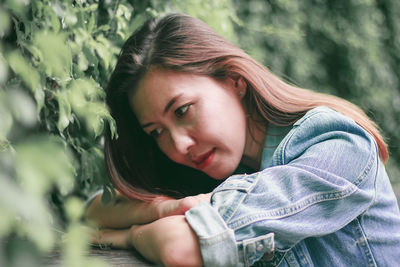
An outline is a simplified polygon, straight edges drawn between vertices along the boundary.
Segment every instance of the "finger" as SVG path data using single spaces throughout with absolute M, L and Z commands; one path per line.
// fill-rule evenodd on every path
M 207 194 L 201 194 L 193 196 L 186 197 L 180 200 L 180 204 L 178 210 L 180 211 L 173 215 L 184 215 L 186 211 L 202 203 L 202 202 L 206 202 L 210 203 L 211 195 L 211 193 Z
M 209 193 L 205 194 L 200 194 L 196 196 L 196 197 L 200 199 L 200 201 L 208 202 L 212 201 L 211 200 L 212 193 Z
M 161 201 L 157 203 L 156 203 L 158 211 L 158 218 L 163 218 L 169 216 L 180 215 L 184 215 L 186 211 L 198 205 L 203 202 L 208 202 L 209 204 L 211 197 L 212 193 L 208 193 L 206 194 L 201 194 L 193 196 L 189 196 L 181 199 L 176 200 L 172 199 Z

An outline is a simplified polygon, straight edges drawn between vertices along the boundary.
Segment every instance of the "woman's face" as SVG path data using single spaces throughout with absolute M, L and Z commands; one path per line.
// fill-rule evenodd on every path
M 138 87 L 129 98 L 134 112 L 145 132 L 154 137 L 161 150 L 173 161 L 202 171 L 216 179 L 222 179 L 232 174 L 237 167 L 243 155 L 246 139 L 246 117 L 239 91 L 243 93 L 246 88 L 243 81 L 239 83 L 230 78 L 223 81 L 218 81 L 209 77 L 157 69 L 151 69 L 139 83 Z

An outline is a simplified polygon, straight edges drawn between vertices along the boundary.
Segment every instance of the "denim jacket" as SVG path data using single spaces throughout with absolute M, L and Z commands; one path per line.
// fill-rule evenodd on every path
M 210 203 L 204 203 L 185 212 L 186 219 L 198 236 L 203 260 L 205 266 L 376 266 L 400 266 L 400 217 L 398 205 L 385 169 L 379 158 L 376 144 L 373 137 L 352 120 L 326 107 L 319 107 L 311 110 L 291 127 L 269 127 L 264 147 L 260 171 L 250 174 L 232 175 L 214 190 Z

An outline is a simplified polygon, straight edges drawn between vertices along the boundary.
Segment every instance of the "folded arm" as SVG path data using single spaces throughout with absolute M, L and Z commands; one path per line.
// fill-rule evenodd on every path
M 99 228 L 108 228 L 119 229 L 128 228 L 134 225 L 146 224 L 167 216 L 178 215 L 183 215 L 188 210 L 203 201 L 209 202 L 210 194 L 204 194 L 178 199 L 157 198 L 151 202 L 147 202 L 139 200 L 135 200 L 129 199 L 117 191 L 116 201 L 104 205 L 101 200 L 101 194 L 95 197 L 89 204 L 86 211 L 85 218 L 89 221 L 94 222 Z
M 165 266 L 202 266 L 202 260 L 198 238 L 186 220 L 184 214 L 186 211 L 202 202 L 209 202 L 211 194 L 201 194 L 196 196 L 192 196 L 177 200 L 172 199 L 149 202 L 145 202 L 138 200 L 130 200 L 118 193 L 116 204 L 103 205 L 101 201 L 101 195 L 96 197 L 89 205 L 86 215 L 87 219 L 95 221 L 102 229 L 92 234 L 92 243 L 98 244 L 109 245 L 115 248 L 129 248 L 133 247 L 138 251 L 147 259 L 153 262 L 162 264 Z
M 198 238 L 185 219 L 184 215 L 175 215 L 159 219 L 151 223 L 143 225 L 135 225 L 127 229 L 103 229 L 94 234 L 92 239 L 94 243 L 110 245 L 115 248 L 134 248 L 142 254 L 147 260 L 166 266 L 202 266 L 202 260 Z

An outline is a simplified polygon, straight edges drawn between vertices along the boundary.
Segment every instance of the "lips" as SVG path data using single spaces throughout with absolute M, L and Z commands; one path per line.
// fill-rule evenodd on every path
M 193 161 L 198 169 L 203 169 L 207 167 L 212 161 L 214 157 L 215 153 L 215 148 L 214 148 L 209 151 L 205 153 L 199 157 L 195 160 L 193 160 Z

